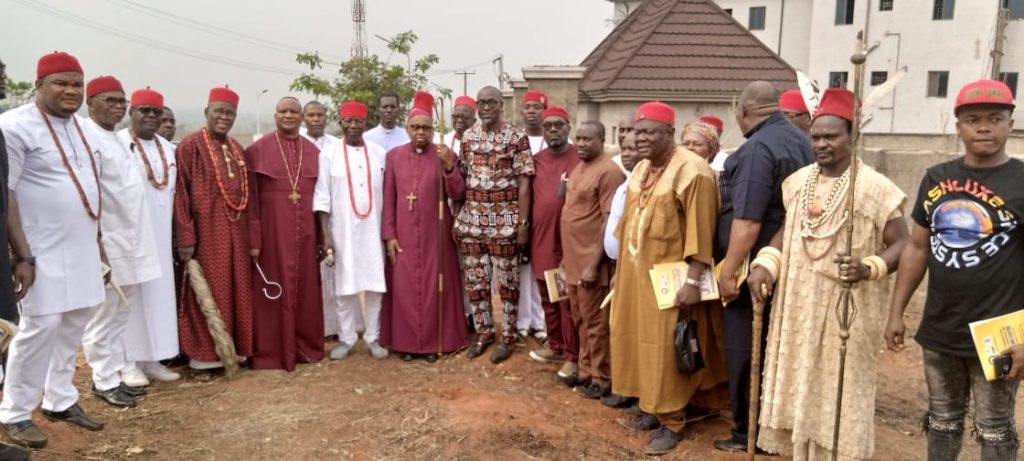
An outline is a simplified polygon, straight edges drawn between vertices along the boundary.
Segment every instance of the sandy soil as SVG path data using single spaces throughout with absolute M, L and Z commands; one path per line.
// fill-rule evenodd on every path
M 345 361 L 301 365 L 295 372 L 247 371 L 230 381 L 220 378 L 209 382 L 187 381 L 154 384 L 136 409 L 117 410 L 89 395 L 88 366 L 80 366 L 77 380 L 85 409 L 108 424 L 105 431 L 94 433 L 46 420 L 38 413 L 34 419 L 50 438 L 49 448 L 35 452 L 34 460 L 537 460 L 629 460 L 650 459 L 642 454 L 648 436 L 621 428 L 615 421 L 621 412 L 579 397 L 555 379 L 556 366 L 532 363 L 522 348 L 503 365 L 494 366 L 484 357 L 470 362 L 463 353 L 429 365 L 421 361 L 406 363 L 394 357 L 380 361 L 372 359 L 360 345 L 356 354 Z M 927 402 L 918 348 L 915 343 L 903 354 L 882 353 L 878 391 L 876 460 L 924 460 L 925 441 L 919 426 Z M 666 460 L 743 460 L 745 455 L 716 452 L 710 442 L 728 435 L 730 425 L 725 418 L 690 425 L 686 440 Z M 977 460 L 977 446 L 967 445 L 962 460 Z M 911 312 L 911 325 L 917 325 L 917 316 Z M 1018 399 L 1018 421 L 1024 412 Z

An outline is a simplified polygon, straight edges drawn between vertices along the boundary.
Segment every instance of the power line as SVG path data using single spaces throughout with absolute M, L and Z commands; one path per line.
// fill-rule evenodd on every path
M 198 52 L 185 48 L 164 43 L 142 36 L 120 31 L 115 28 L 81 17 L 33 0 L 13 0 L 14 2 L 48 16 L 56 18 L 84 27 L 111 35 L 140 44 L 172 53 L 217 64 L 282 75 L 297 76 L 302 73 L 286 69 L 259 64 Z
M 130 0 L 106 0 L 110 2 L 162 20 L 242 43 L 298 55 L 300 48 L 254 36 L 226 29 L 222 27 L 179 15 Z M 325 54 L 320 55 L 332 60 L 341 61 L 345 59 L 343 57 Z M 324 62 L 333 65 L 341 65 L 334 62 Z

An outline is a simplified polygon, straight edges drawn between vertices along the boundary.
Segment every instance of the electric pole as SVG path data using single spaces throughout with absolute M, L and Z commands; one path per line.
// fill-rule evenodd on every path
M 469 72 L 471 71 L 456 71 L 455 74 L 463 77 L 464 84 L 463 95 L 468 95 L 468 75 L 475 75 L 475 71 Z
M 354 38 L 351 53 L 352 58 L 364 58 L 368 53 L 366 39 L 366 31 L 365 27 L 366 19 L 366 13 L 364 0 L 352 0 L 352 9 L 354 32 Z

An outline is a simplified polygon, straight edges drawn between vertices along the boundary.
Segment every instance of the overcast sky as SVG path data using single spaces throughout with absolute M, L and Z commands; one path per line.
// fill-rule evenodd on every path
M 38 56 L 59 49 L 79 57 L 88 78 L 106 74 L 118 77 L 129 91 L 148 85 L 166 95 L 167 104 L 179 112 L 179 122 L 196 120 L 212 86 L 230 84 L 241 96 L 239 124 L 253 124 L 258 91 L 268 89 L 260 104 L 265 131 L 271 123 L 270 112 L 275 100 L 290 93 L 287 85 L 305 69 L 294 60 L 296 52 L 318 50 L 336 61 L 349 57 L 353 38 L 351 0 L 229 0 L 176 0 L 164 3 L 142 0 L 0 0 L 3 22 L 0 32 L 0 58 L 6 63 L 8 76 L 14 80 L 34 80 Z M 612 4 L 606 0 L 367 0 L 367 40 L 370 52 L 388 58 L 386 44 L 374 35 L 387 37 L 411 29 L 420 37 L 413 50 L 413 58 L 435 52 L 441 60 L 431 75 L 432 82 L 462 94 L 462 78 L 452 72 L 464 69 L 477 72 L 469 77 L 470 94 L 483 85 L 497 85 L 497 68 L 489 62 L 501 53 L 505 58 L 505 71 L 516 79 L 522 79 L 521 67 L 541 64 L 576 65 L 611 31 Z M 333 75 L 337 69 L 328 66 L 317 73 Z M 404 56 L 391 56 L 391 62 L 404 64 Z

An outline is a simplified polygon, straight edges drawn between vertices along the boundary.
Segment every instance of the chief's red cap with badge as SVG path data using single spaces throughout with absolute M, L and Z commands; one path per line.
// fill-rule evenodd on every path
M 477 110 L 477 106 L 476 101 L 472 98 L 468 96 L 458 96 L 454 102 L 454 106 L 458 106 L 463 105 L 468 107 L 475 111 Z
M 635 121 L 650 120 L 660 122 L 674 127 L 675 121 L 675 112 L 672 107 L 659 101 L 643 103 L 637 110 Z
M 527 91 L 524 95 L 522 99 L 522 103 L 524 104 L 528 102 L 537 102 L 541 104 L 546 107 L 548 106 L 548 100 L 547 96 L 543 93 L 538 91 Z
M 41 79 L 51 74 L 67 72 L 72 72 L 84 74 L 82 67 L 76 58 L 68 53 L 55 51 L 54 53 L 48 54 L 41 57 L 37 64 L 37 78 Z
M 805 113 L 809 111 L 799 89 L 789 90 L 782 93 L 779 100 L 779 108 L 787 110 L 791 110 Z
M 1011 111 L 1015 108 L 1012 93 L 1007 85 L 1000 81 L 982 79 L 968 84 L 961 88 L 956 98 L 954 110 L 955 115 L 963 106 L 982 104 L 991 104 L 1008 106 Z
M 226 86 L 222 87 L 215 87 L 210 90 L 208 102 L 212 103 L 219 102 L 227 103 L 237 107 L 239 102 L 239 95 Z
M 828 88 L 822 94 L 818 108 L 813 118 L 816 119 L 822 116 L 829 115 L 841 118 L 848 121 L 853 122 L 854 116 L 854 94 L 850 91 L 844 88 Z
M 543 112 L 542 116 L 542 120 L 552 116 L 559 117 L 563 119 L 567 122 L 569 121 L 569 115 L 566 109 L 562 107 L 558 106 L 553 106 L 548 108 Z
M 339 115 L 341 119 L 350 118 L 358 118 L 366 120 L 368 112 L 368 106 L 358 101 L 351 101 L 340 104 Z
M 117 79 L 111 76 L 100 76 L 89 81 L 86 86 L 86 97 L 92 97 L 102 93 L 115 91 L 124 92 L 123 87 Z
M 164 104 L 163 96 L 159 93 L 147 87 L 148 88 L 137 90 L 132 94 L 130 106 L 133 108 L 140 106 L 153 106 L 163 108 Z
M 724 123 L 720 118 L 710 115 L 703 115 L 698 117 L 698 121 L 711 126 L 715 128 L 718 135 L 722 134 L 724 127 Z

